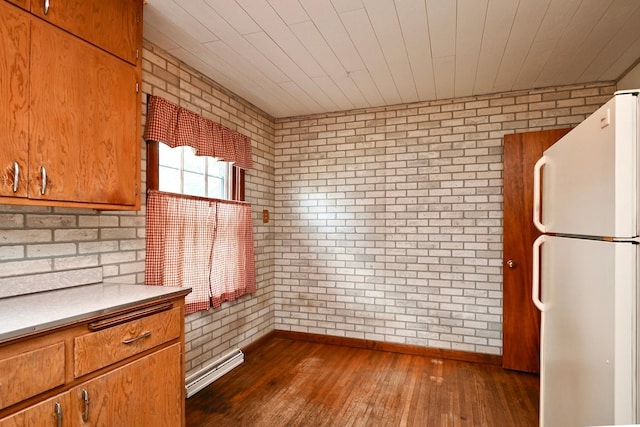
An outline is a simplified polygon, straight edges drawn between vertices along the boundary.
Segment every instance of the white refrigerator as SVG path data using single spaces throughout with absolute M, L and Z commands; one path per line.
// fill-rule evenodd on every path
M 540 426 L 553 427 L 624 425 L 640 423 L 638 396 L 639 371 L 638 367 L 639 249 L 639 191 L 640 187 L 639 94 L 637 90 L 617 92 L 613 98 L 546 151 L 536 165 L 534 172 L 534 223 L 543 234 L 534 242 L 533 279 L 533 299 L 541 314 L 541 355 Z

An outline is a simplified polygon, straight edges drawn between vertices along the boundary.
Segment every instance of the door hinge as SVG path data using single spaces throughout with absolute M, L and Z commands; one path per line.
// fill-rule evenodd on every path
M 136 49 L 135 55 L 136 59 L 139 59 L 139 49 Z
M 136 84 L 135 89 L 136 93 L 139 93 L 139 84 L 137 81 Z

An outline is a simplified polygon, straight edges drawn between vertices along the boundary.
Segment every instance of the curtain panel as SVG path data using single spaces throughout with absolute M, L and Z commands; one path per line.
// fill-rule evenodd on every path
M 244 169 L 250 169 L 253 165 L 252 160 L 251 141 L 249 137 L 203 117 L 191 111 L 174 104 L 160 97 L 149 95 L 148 99 L 146 124 L 143 137 L 146 142 L 150 140 L 161 142 L 173 148 L 180 146 L 189 146 L 193 148 L 197 156 L 211 156 L 227 162 L 233 162 L 235 166 Z
M 212 307 L 217 308 L 225 301 L 231 301 L 247 293 L 253 293 L 255 289 L 255 268 L 252 221 L 251 216 L 251 207 L 245 204 L 231 203 L 222 203 L 217 204 L 216 217 L 216 223 L 210 276 L 211 296 Z
M 200 198 L 150 190 L 147 198 L 145 284 L 152 285 L 191 287 L 192 291 L 186 298 L 186 314 L 192 313 L 212 307 L 217 308 L 225 301 L 232 301 L 241 296 L 255 291 L 255 268 L 251 206 L 245 203 Z

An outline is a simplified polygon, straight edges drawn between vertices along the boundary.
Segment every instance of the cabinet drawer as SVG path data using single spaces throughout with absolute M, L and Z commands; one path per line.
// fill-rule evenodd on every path
M 76 337 L 74 341 L 74 376 L 77 378 L 99 369 L 167 342 L 180 337 L 182 322 L 180 307 L 176 307 L 166 311 Z
M 23 400 L 61 385 L 65 384 L 65 342 L 60 342 L 51 345 L 10 356 L 0 360 L 0 409 L 4 408 Z

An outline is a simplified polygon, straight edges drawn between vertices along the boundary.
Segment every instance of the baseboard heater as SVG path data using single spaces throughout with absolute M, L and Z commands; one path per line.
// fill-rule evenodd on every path
M 192 396 L 239 365 L 244 362 L 244 355 L 241 350 L 237 349 L 222 357 L 212 364 L 207 366 L 190 376 L 186 380 L 186 397 L 188 398 Z

